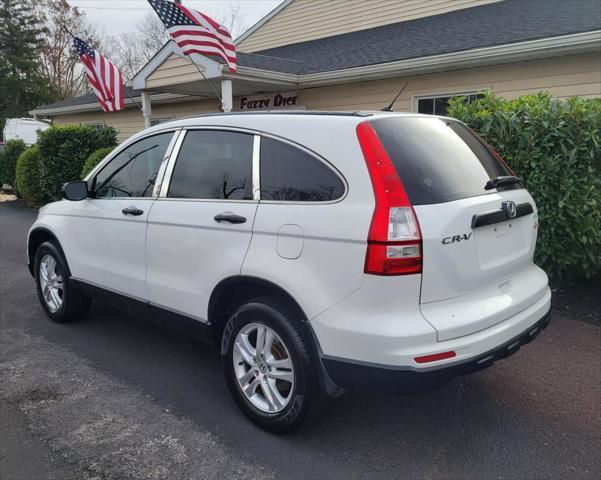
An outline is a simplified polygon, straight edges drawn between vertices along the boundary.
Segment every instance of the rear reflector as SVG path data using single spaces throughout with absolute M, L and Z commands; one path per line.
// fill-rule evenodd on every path
M 456 353 L 453 351 L 447 351 L 449 352 L 444 352 L 436 354 L 428 355 L 414 358 L 416 362 L 421 364 L 423 363 L 427 363 L 441 360 L 455 357 Z
M 369 232 L 364 273 L 379 275 L 398 275 L 422 273 L 422 240 L 417 218 L 396 170 L 375 131 L 367 121 L 357 126 L 357 134 L 370 176 L 375 198 L 375 207 Z

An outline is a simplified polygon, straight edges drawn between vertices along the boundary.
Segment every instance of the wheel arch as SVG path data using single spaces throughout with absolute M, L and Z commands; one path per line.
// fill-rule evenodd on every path
M 211 329 L 211 334 L 215 342 L 219 344 L 224 327 L 229 315 L 236 307 L 249 300 L 261 297 L 276 297 L 297 313 L 303 319 L 303 323 L 307 323 L 307 316 L 301 306 L 291 294 L 280 286 L 268 280 L 258 277 L 243 275 L 238 275 L 224 279 L 216 285 L 211 294 L 208 306 L 208 319 Z
M 209 300 L 208 311 L 208 318 L 211 338 L 219 346 L 221 342 L 221 337 L 230 313 L 245 301 L 263 297 L 275 297 L 297 313 L 302 320 L 302 326 L 306 329 L 319 369 L 319 378 L 322 390 L 329 396 L 337 396 L 343 392 L 329 377 L 323 365 L 320 345 L 317 337 L 302 307 L 290 293 L 280 286 L 268 280 L 257 277 L 240 275 L 229 277 L 223 280 L 214 288 Z
M 41 226 L 33 229 L 29 232 L 27 246 L 28 264 L 28 268 L 32 276 L 34 275 L 34 263 L 36 251 L 41 244 L 47 241 L 52 241 L 57 247 L 65 260 L 68 270 L 69 268 L 63 248 L 58 238 L 51 230 L 46 227 Z

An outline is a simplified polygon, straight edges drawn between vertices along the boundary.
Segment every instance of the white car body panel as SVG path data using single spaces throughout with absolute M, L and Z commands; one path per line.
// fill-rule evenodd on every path
M 500 278 L 490 286 L 479 290 L 472 293 L 447 300 L 425 303 L 420 304 L 421 313 L 436 328 L 438 341 L 443 341 L 460 337 L 489 328 L 518 314 L 545 296 L 548 290 L 546 273 L 533 264 L 529 264 L 518 273 L 508 278 Z
M 527 202 L 534 205 L 534 201 L 526 190 L 508 190 L 508 191 L 467 198 L 445 203 L 414 206 L 421 227 L 424 253 L 423 270 L 424 279 L 421 294 L 421 303 L 440 301 L 467 294 L 482 289 L 493 283 L 502 281 L 521 271 L 528 265 L 532 264 L 537 234 L 536 209 L 533 215 L 516 218 L 511 221 L 472 229 L 470 226 L 473 215 L 501 208 L 502 201 L 511 200 L 517 204 Z M 450 236 L 468 234 L 470 238 L 447 244 L 441 242 Z
M 401 369 L 426 370 L 459 363 L 487 352 L 512 339 L 529 328 L 549 312 L 551 295 L 549 287 L 545 287 L 543 295 L 520 312 L 491 327 L 472 334 L 445 341 L 438 341 L 436 331 L 420 313 L 420 307 L 416 302 L 420 281 L 416 274 L 402 277 L 366 277 L 361 288 L 312 320 L 312 325 L 320 342 L 321 349 L 326 357 L 384 368 L 392 367 Z M 456 351 L 455 357 L 426 364 L 417 364 L 414 358 L 446 351 Z
M 354 219 L 363 217 L 361 207 L 354 208 L 343 203 L 335 203 L 326 205 L 260 204 L 257 213 L 252 241 L 242 269 L 242 274 L 266 279 L 280 286 L 299 302 L 308 318 L 312 318 L 358 288 L 363 280 L 363 261 L 365 253 L 365 244 L 352 233 L 343 228 L 339 228 L 334 239 L 325 234 L 334 222 L 340 225 L 353 225 L 366 231 L 369 226 L 366 222 L 355 222 Z M 279 231 L 283 225 L 296 224 L 303 233 L 283 234 Z M 297 256 L 286 258 L 280 255 L 282 242 L 287 242 Z M 265 275 L 268 268 L 270 275 Z
M 546 274 L 533 264 L 537 222 L 535 203 L 525 189 L 515 189 L 433 205 L 414 205 L 423 238 L 423 274 L 380 276 L 364 274 L 366 243 L 375 204 L 373 189 L 356 134 L 357 124 L 384 116 L 416 116 L 412 114 L 374 113 L 372 117 L 298 114 L 275 115 L 265 114 L 208 116 L 179 120 L 154 127 L 131 138 L 122 148 L 150 134 L 170 129 L 201 127 L 239 129 L 292 142 L 330 163 L 341 174 L 348 189 L 344 197 L 334 202 L 302 203 L 258 201 L 222 201 L 164 198 L 167 190 L 159 185 L 169 181 L 169 167 L 162 166 L 154 199 L 89 199 L 79 202 L 61 201 L 42 209 L 34 228 L 41 226 L 55 233 L 66 255 L 73 277 L 137 298 L 204 322 L 208 320 L 208 302 L 214 288 L 221 280 L 241 274 L 266 280 L 288 292 L 303 310 L 312 328 L 322 356 L 365 364 L 422 370 L 451 365 L 481 354 L 519 335 L 543 317 L 551 307 Z M 534 214 L 500 224 L 470 229 L 472 214 L 499 208 L 503 200 L 532 203 Z M 457 356 L 425 365 L 415 363 L 415 357 L 454 349 Z M 247 218 L 244 224 L 217 224 L 212 217 L 227 210 Z M 120 209 L 132 205 L 144 210 L 143 216 L 124 218 Z M 444 237 L 471 233 L 470 238 L 447 246 L 440 243 Z M 115 155 L 111 155 L 86 178 L 91 178 Z
M 220 281 L 231 276 L 239 275 L 251 238 L 253 221 L 257 207 L 257 202 L 211 201 L 204 201 L 169 199 L 159 199 L 155 203 L 148 221 L 147 246 L 147 281 L 148 299 L 152 304 L 205 321 L 208 319 L 207 308 L 212 291 Z M 213 216 L 227 211 L 247 217 L 247 222 L 240 224 L 216 223 Z
M 94 199 L 89 198 L 78 202 L 71 202 L 71 207 L 68 225 L 68 237 L 72 240 L 68 248 L 69 265 L 73 277 L 138 299 L 147 299 L 146 288 L 146 263 L 145 254 L 147 218 L 154 202 L 153 198 L 123 199 L 110 198 Z M 139 216 L 125 216 L 121 210 L 131 206 L 141 209 L 144 213 Z

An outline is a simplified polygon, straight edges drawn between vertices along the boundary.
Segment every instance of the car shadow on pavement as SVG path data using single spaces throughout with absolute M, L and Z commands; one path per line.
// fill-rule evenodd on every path
M 284 472 L 290 464 L 304 465 L 310 457 L 313 470 L 323 476 L 347 471 L 359 477 L 373 474 L 376 465 L 379 477 L 393 475 L 402 467 L 407 476 L 449 475 L 467 477 L 492 476 L 509 467 L 516 472 L 524 472 L 524 466 L 532 465 L 532 474 L 557 473 L 573 474 L 575 469 L 591 462 L 570 453 L 570 445 L 586 438 L 596 442 L 595 432 L 599 425 L 579 417 L 578 392 L 586 388 L 578 375 L 558 381 L 548 377 L 562 371 L 545 331 L 534 343 L 523 348 L 514 356 L 472 376 L 455 379 L 435 390 L 409 395 L 391 395 L 368 391 L 352 392 L 335 399 L 329 399 L 315 420 L 291 435 L 276 436 L 260 430 L 244 418 L 231 400 L 221 373 L 219 353 L 215 347 L 96 302 L 88 319 L 79 323 L 56 327 L 55 335 L 73 335 L 72 347 L 101 369 L 141 388 L 164 407 L 214 431 L 227 446 L 239 451 L 241 438 L 253 440 L 243 444 L 242 454 L 262 461 Z M 589 395 L 583 406 L 594 417 Z M 566 380 L 572 381 L 572 393 L 566 391 Z M 558 327 L 552 324 L 548 330 L 552 332 Z M 433 471 L 424 472 L 426 464 Z
M 271 466 L 281 477 L 294 479 L 367 478 L 600 478 L 601 424 L 601 383 L 601 330 L 597 323 L 574 320 L 563 309 L 542 334 L 511 357 L 475 375 L 454 380 L 436 390 L 412 395 L 386 395 L 368 391 L 353 392 L 329 401 L 314 422 L 289 435 L 277 436 L 264 432 L 245 419 L 229 396 L 221 371 L 219 353 L 215 347 L 96 302 L 86 320 L 71 324 L 56 324 L 48 321 L 39 305 L 31 277 L 25 266 L 26 232 L 36 213 L 22 206 L 0 206 L 0 274 L 0 325 L 42 337 L 56 348 L 69 350 L 104 375 L 127 383 L 152 399 L 158 406 L 211 431 L 240 458 Z

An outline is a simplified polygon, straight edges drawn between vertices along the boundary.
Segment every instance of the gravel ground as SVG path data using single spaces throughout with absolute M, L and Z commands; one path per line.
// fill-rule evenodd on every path
M 328 403 L 319 421 L 289 436 L 273 436 L 254 427 L 236 409 L 221 378 L 217 350 L 96 302 L 87 320 L 69 325 L 55 325 L 46 319 L 38 303 L 31 278 L 25 266 L 24 246 L 27 230 L 36 215 L 16 201 L 0 205 L 0 479 L 163 479 L 262 478 L 320 479 L 411 478 L 450 479 L 601 478 L 601 331 L 598 310 L 573 316 L 564 301 L 550 326 L 531 344 L 521 349 L 517 354 L 476 375 L 455 380 L 435 391 L 415 395 L 393 396 L 365 392 L 348 394 Z

